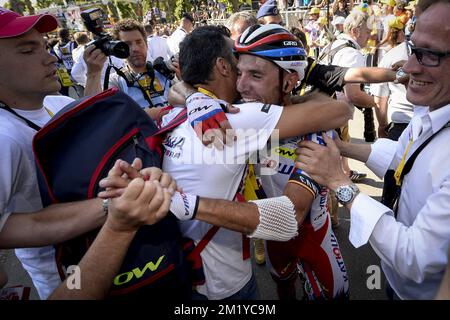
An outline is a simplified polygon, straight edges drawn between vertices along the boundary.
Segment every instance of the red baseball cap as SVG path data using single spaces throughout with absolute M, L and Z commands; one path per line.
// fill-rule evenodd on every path
M 26 16 L 22 16 L 12 11 L 6 9 L 0 6 L 0 38 L 7 38 L 16 37 L 21 35 L 27 32 L 33 28 L 37 30 L 42 33 L 49 32 L 57 28 L 58 24 L 56 18 L 51 15 L 47 14 L 36 15 Z

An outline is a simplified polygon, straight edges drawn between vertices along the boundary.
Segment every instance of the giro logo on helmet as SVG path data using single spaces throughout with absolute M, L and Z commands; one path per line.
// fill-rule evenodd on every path
M 283 44 L 285 46 L 298 46 L 298 43 L 295 41 L 284 41 Z

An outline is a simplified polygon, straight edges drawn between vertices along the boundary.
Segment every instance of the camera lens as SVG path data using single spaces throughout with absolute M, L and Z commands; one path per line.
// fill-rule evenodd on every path
M 128 58 L 130 54 L 129 53 L 129 47 L 125 42 L 119 41 L 110 41 L 103 44 L 104 51 L 106 52 L 106 55 L 112 55 L 122 59 Z

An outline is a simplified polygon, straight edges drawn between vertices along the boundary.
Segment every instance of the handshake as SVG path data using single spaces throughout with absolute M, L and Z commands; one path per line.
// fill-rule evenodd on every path
M 162 172 L 160 168 L 153 167 L 142 169 L 142 161 L 136 157 L 132 165 L 122 160 L 117 160 L 106 178 L 102 179 L 99 184 L 106 190 L 99 192 L 98 197 L 106 200 L 108 212 L 108 217 L 113 220 L 115 227 L 122 229 L 137 230 L 138 227 L 148 224 L 155 224 L 165 217 L 170 210 L 179 220 L 186 220 L 193 219 L 197 210 L 199 198 L 198 196 L 184 193 L 177 187 L 176 182 L 169 174 Z

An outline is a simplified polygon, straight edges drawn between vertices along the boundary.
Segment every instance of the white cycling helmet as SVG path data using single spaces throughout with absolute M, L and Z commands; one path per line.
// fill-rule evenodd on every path
M 295 36 L 279 25 L 275 24 L 259 25 L 257 24 L 247 28 L 235 42 L 234 51 L 235 55 L 244 54 L 250 54 L 272 61 L 280 67 L 288 72 L 294 71 L 298 73 L 300 82 L 304 77 L 305 69 L 307 66 L 307 55 L 301 43 Z

